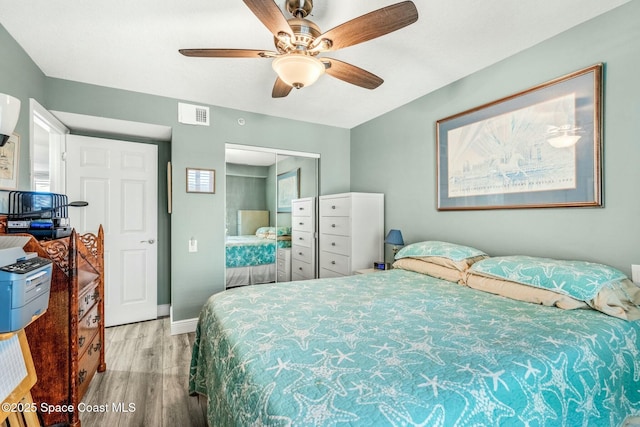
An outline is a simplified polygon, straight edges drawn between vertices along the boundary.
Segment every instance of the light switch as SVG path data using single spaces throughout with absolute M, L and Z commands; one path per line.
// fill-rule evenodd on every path
M 196 252 L 198 251 L 197 244 L 197 240 L 193 238 L 192 237 L 189 241 L 189 252 Z

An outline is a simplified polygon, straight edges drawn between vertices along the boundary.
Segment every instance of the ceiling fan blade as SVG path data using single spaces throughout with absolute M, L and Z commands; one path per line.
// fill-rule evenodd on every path
M 377 76 L 365 70 L 353 65 L 335 59 L 325 58 L 321 58 L 326 65 L 325 73 L 343 81 L 368 89 L 374 89 L 381 85 L 384 80 Z
M 331 29 L 316 38 L 311 49 L 321 46 L 320 50 L 335 50 L 355 45 L 384 35 L 400 29 L 417 21 L 418 17 L 418 12 L 413 2 L 409 1 L 405 1 L 382 8 L 356 18 Z M 322 42 L 327 39 L 332 42 L 328 45 Z
M 231 58 L 249 58 L 272 57 L 277 55 L 277 52 L 272 52 L 260 50 L 240 49 L 215 49 L 180 49 L 179 52 L 183 55 L 191 57 L 208 57 Z
M 293 87 L 288 85 L 278 77 L 274 85 L 272 92 L 272 97 L 275 98 L 280 98 L 285 97 L 291 92 L 292 88 Z
M 276 38 L 281 33 L 286 33 L 293 36 L 293 32 L 281 10 L 274 1 L 268 0 L 243 0 L 244 2 L 254 14 Z

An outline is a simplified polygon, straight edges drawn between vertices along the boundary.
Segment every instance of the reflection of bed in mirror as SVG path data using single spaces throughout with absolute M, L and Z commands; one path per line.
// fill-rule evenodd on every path
M 226 260 L 226 288 L 247 285 L 274 282 L 276 281 L 276 258 L 277 248 L 290 247 L 290 227 L 269 227 L 269 211 L 263 210 L 238 210 L 238 236 L 227 236 L 225 248 Z

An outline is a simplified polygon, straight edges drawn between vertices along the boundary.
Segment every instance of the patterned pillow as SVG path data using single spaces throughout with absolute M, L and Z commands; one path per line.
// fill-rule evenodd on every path
M 259 227 L 256 232 L 255 235 L 260 238 L 265 238 L 268 236 L 269 232 L 273 227 Z
M 411 244 L 402 248 L 396 255 L 396 259 L 411 257 L 412 258 L 435 257 L 446 258 L 455 261 L 461 261 L 470 258 L 474 258 L 480 256 L 486 257 L 488 255 L 479 250 L 474 248 L 446 242 L 436 241 L 425 241 Z
M 543 289 L 569 296 L 578 300 L 587 302 L 595 298 L 604 287 L 610 287 L 627 278 L 625 274 L 615 268 L 600 264 L 582 261 L 569 261 L 523 256 L 505 256 L 484 259 L 476 263 L 470 268 L 469 273 L 502 279 Z

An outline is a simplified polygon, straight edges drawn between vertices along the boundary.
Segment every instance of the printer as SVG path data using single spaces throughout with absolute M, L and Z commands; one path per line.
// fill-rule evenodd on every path
M 44 312 L 48 307 L 53 266 L 51 260 L 39 257 L 34 253 L 27 254 L 23 249 L 30 237 L 10 236 L 0 236 L 0 333 L 17 331 L 25 327 L 36 316 Z

